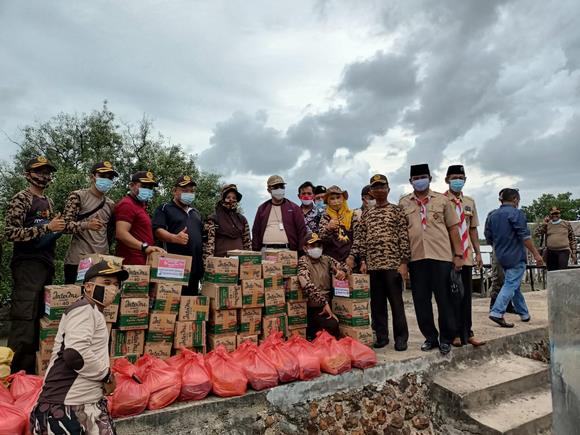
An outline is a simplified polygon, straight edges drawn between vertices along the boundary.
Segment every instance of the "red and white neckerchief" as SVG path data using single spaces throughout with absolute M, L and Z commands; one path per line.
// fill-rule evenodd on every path
M 464 209 L 460 198 L 459 198 L 454 195 L 449 195 L 449 191 L 444 194 L 453 201 L 455 205 L 455 209 L 458 216 L 460 220 L 459 227 L 460 236 L 463 253 L 463 258 L 467 259 L 468 255 L 469 245 L 469 236 L 468 232 L 467 223 L 465 217 Z
M 431 198 L 428 196 L 422 199 L 415 198 L 416 202 L 420 209 L 420 214 L 421 222 L 423 230 L 425 230 L 427 226 L 427 210 L 426 206 Z

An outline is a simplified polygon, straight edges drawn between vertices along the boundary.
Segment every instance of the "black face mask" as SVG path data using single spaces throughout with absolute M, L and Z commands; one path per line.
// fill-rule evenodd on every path
M 372 192 L 372 197 L 377 200 L 377 201 L 382 202 L 387 198 L 388 192 L 385 190 L 377 190 Z
M 26 172 L 25 176 L 28 182 L 36 187 L 44 189 L 52 181 L 52 175 L 47 175 L 38 173 L 30 172 Z

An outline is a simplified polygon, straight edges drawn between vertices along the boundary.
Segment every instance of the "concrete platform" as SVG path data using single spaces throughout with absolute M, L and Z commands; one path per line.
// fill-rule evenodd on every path
M 501 328 L 487 318 L 489 309 L 489 299 L 475 298 L 473 304 L 473 328 L 477 337 L 488 341 L 487 345 L 477 348 L 470 346 L 454 348 L 448 356 L 442 356 L 438 351 L 422 352 L 420 347 L 424 340 L 418 329 L 412 304 L 407 303 L 407 318 L 410 330 L 409 349 L 404 352 L 395 352 L 393 343 L 377 352 L 378 366 L 365 370 L 354 370 L 339 376 L 324 375 L 312 381 L 291 383 L 261 392 L 251 392 L 239 398 L 222 399 L 211 397 L 199 402 L 176 403 L 162 410 L 145 412 L 139 416 L 117 420 L 118 434 L 146 434 L 227 433 L 252 433 L 258 411 L 274 407 L 283 412 L 300 403 L 355 389 L 359 389 L 366 385 L 382 385 L 389 380 L 398 379 L 408 373 L 418 373 L 425 378 L 432 378 L 444 368 L 468 365 L 475 367 L 509 352 L 518 355 L 530 355 L 538 342 L 548 342 L 547 291 L 525 293 L 532 319 L 529 323 L 520 322 L 517 316 L 507 315 L 508 320 L 516 322 L 516 327 L 509 329 Z

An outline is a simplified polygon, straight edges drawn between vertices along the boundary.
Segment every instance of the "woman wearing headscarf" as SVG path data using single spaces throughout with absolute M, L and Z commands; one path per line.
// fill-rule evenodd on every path
M 242 214 L 238 212 L 238 204 L 242 197 L 235 184 L 228 184 L 222 188 L 220 201 L 216 205 L 215 212 L 207 218 L 205 228 L 207 235 L 207 242 L 204 247 L 204 263 L 208 256 L 225 257 L 230 250 L 251 250 L 251 242 L 249 225 L 247 220 Z
M 358 218 L 354 211 L 350 209 L 347 202 L 348 196 L 348 192 L 335 185 L 327 188 L 325 200 L 327 206 L 325 212 L 321 218 L 319 226 L 319 234 L 323 244 L 325 254 L 340 262 L 344 262 L 348 257 L 353 242 L 354 228 L 358 222 Z

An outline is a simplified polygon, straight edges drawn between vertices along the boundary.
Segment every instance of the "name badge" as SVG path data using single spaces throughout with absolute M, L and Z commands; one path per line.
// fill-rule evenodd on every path
M 284 230 L 284 226 L 283 223 L 279 223 L 279 230 L 282 231 Z

